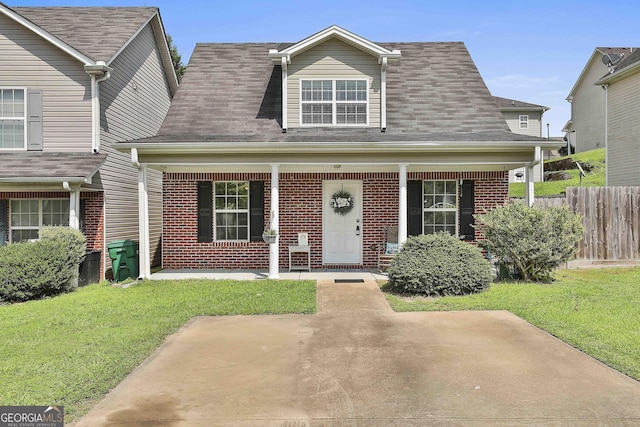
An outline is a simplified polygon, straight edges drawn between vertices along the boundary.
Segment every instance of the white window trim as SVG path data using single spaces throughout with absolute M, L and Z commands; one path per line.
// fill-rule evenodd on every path
M 368 127 L 370 122 L 369 116 L 370 114 L 370 87 L 371 83 L 370 79 L 365 77 L 361 78 L 325 78 L 320 77 L 316 78 L 299 78 L 299 97 L 298 101 L 299 109 L 299 123 L 301 127 Z M 332 81 L 332 101 L 302 101 L 302 81 L 313 81 L 315 80 L 326 81 Z M 336 81 L 364 81 L 366 85 L 366 93 L 367 97 L 366 101 L 337 101 L 336 92 Z M 366 104 L 366 123 L 360 124 L 337 123 L 337 104 Z M 332 104 L 332 124 L 320 123 L 316 124 L 312 123 L 303 123 L 303 102 L 306 104 Z
M 529 129 L 529 115 L 519 115 L 519 129 Z M 523 125 L 524 123 L 524 127 Z
M 424 233 L 424 218 L 425 212 L 455 212 L 455 237 L 459 236 L 460 216 L 460 184 L 458 180 L 446 179 L 426 179 L 422 181 L 422 190 L 421 194 L 422 198 L 421 202 L 422 206 L 422 221 L 421 223 L 422 233 Z M 442 209 L 426 208 L 424 206 L 424 182 L 455 182 L 456 186 L 456 191 L 455 195 L 456 199 L 456 205 L 455 209 L 453 208 L 440 208 Z
M 34 226 L 15 226 L 12 224 L 11 217 L 12 213 L 11 206 L 13 201 L 27 201 L 38 200 L 38 225 L 37 227 L 39 235 L 45 225 L 43 223 L 44 214 L 43 209 L 43 204 L 44 200 L 60 200 L 70 202 L 70 199 L 64 198 L 43 198 L 37 199 L 29 198 L 27 199 L 21 198 L 19 199 L 9 199 L 9 218 L 8 222 L 9 224 L 9 242 L 13 244 L 13 230 L 33 230 L 37 228 Z M 64 225 L 68 227 L 68 224 Z
M 221 180 L 219 181 L 213 181 L 213 241 L 223 243 L 239 243 L 250 242 L 251 238 L 251 213 L 249 204 L 250 202 L 250 188 L 249 181 L 239 180 Z M 231 182 L 236 183 L 248 183 L 247 198 L 247 209 L 217 209 L 216 206 L 216 188 L 215 190 L 216 183 L 227 183 Z M 217 213 L 247 213 L 247 239 L 227 239 L 219 240 L 217 234 L 217 230 L 216 217 Z
M 22 148 L 10 148 L 0 147 L 0 151 L 9 150 L 27 150 L 28 134 L 27 136 L 28 124 L 27 118 L 28 114 L 28 92 L 26 87 L 22 87 L 4 86 L 0 86 L 0 90 L 22 90 L 24 95 L 24 115 L 22 118 L 10 117 L 0 117 L 0 120 L 6 119 L 7 120 L 18 120 L 22 119 L 24 124 L 24 139 Z

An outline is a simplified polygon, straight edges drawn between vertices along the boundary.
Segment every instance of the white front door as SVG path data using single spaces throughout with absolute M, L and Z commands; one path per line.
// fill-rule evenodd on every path
M 362 234 L 363 230 L 362 219 L 362 181 L 356 180 L 323 181 L 323 264 L 357 265 L 362 264 Z M 337 200 L 332 200 L 341 194 L 345 196 Z M 347 202 L 351 208 L 346 207 Z

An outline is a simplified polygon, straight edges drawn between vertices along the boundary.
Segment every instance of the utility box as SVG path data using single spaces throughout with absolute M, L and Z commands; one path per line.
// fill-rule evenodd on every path
M 121 282 L 128 278 L 137 278 L 139 273 L 139 249 L 138 242 L 128 239 L 110 242 L 107 246 L 110 257 L 112 261 L 113 275 L 115 282 Z
M 100 282 L 100 273 L 101 251 L 87 251 L 83 260 L 79 268 L 78 286 L 85 286 L 91 284 Z

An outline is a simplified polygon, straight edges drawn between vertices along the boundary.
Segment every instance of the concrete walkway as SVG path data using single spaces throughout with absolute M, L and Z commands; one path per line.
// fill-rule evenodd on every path
M 393 313 L 375 282 L 337 284 L 332 281 L 318 281 L 318 314 L 310 315 L 201 317 L 194 319 L 166 342 L 76 425 L 81 426 L 307 426 L 545 426 L 640 425 L 640 383 L 609 368 L 507 312 Z

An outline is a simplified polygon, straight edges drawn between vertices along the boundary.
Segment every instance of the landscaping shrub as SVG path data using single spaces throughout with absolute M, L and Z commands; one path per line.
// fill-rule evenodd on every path
M 510 204 L 494 209 L 485 214 L 475 216 L 477 226 L 483 230 L 486 239 L 480 244 L 489 250 L 496 261 L 513 269 L 525 280 L 548 282 L 553 280 L 553 270 L 570 259 L 576 252 L 578 243 L 583 236 L 584 230 L 579 216 L 565 207 L 560 207 L 544 209 L 517 204 Z
M 0 301 L 9 302 L 25 301 L 70 291 L 74 289 L 74 280 L 78 273 L 79 266 L 85 253 L 85 237 L 81 232 L 64 227 L 46 227 L 41 232 L 41 240 L 33 242 L 24 242 L 11 244 L 0 248 Z
M 483 256 L 478 248 L 444 232 L 434 234 L 417 236 L 408 238 L 399 252 L 394 258 L 388 270 L 389 280 L 389 286 L 395 290 L 431 296 L 460 295 L 476 293 L 488 288 L 493 276 L 490 264 Z

